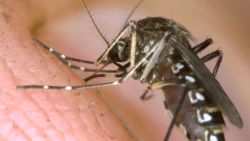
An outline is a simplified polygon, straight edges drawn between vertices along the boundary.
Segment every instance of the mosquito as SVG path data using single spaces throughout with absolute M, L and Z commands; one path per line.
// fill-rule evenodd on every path
M 86 88 L 92 88 L 108 86 L 120 85 L 130 77 L 148 84 L 148 88 L 140 98 L 144 101 L 153 97 L 147 92 L 160 89 L 164 92 L 165 100 L 165 107 L 172 113 L 173 118 L 170 124 L 166 135 L 163 141 L 168 141 L 174 126 L 175 125 L 183 129 L 184 133 L 190 141 L 225 141 L 224 130 L 225 125 L 222 113 L 228 118 L 231 123 L 240 128 L 243 128 L 243 122 L 236 108 L 225 92 L 220 84 L 215 77 L 221 63 L 223 55 L 222 50 L 217 50 L 199 58 L 197 54 L 205 49 L 213 42 L 212 39 L 208 39 L 191 48 L 191 42 L 193 37 L 189 31 L 182 25 L 171 19 L 160 17 L 149 17 L 135 21 L 129 20 L 131 16 L 143 0 L 140 0 L 130 13 L 125 22 L 123 28 L 113 41 L 109 43 L 102 34 L 94 20 L 92 15 L 85 2 L 82 1 L 95 27 L 108 46 L 106 49 L 95 62 L 69 57 L 62 54 L 44 44 L 40 41 L 36 40 L 39 44 L 59 58 L 60 60 L 71 68 L 87 72 L 95 72 L 94 74 L 84 79 L 87 81 L 99 77 L 105 77 L 111 74 L 119 78 L 115 81 L 93 84 L 87 84 L 74 86 L 40 85 L 21 85 L 16 87 L 20 89 L 57 89 L 72 90 Z M 67 61 L 72 61 L 90 64 L 104 64 L 100 69 L 91 69 L 77 66 Z M 212 72 L 203 64 L 217 57 L 217 61 Z M 117 66 L 117 70 L 104 70 L 105 67 L 112 64 Z M 170 91 L 176 87 L 179 91 Z

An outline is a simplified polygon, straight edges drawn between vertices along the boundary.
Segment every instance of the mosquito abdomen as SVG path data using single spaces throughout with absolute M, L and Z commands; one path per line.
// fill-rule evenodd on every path
M 196 90 L 198 89 L 194 90 L 188 90 L 188 96 L 187 96 L 182 109 L 181 109 L 180 113 L 177 118 L 176 126 L 180 127 L 186 136 L 192 141 L 196 141 L 199 139 L 202 141 L 224 141 L 224 134 L 223 132 L 224 122 L 221 111 L 219 110 L 215 104 L 211 103 L 211 102 L 203 93 L 202 89 Z M 171 116 L 175 112 L 180 100 L 183 89 L 182 87 L 170 87 L 166 88 L 163 88 L 165 99 L 165 106 Z

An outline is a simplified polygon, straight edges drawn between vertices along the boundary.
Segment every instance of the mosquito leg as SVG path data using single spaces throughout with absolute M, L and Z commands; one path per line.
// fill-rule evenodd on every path
M 66 65 L 68 65 L 70 68 L 85 72 L 96 72 L 97 71 L 103 73 L 118 73 L 122 71 L 118 70 L 103 70 L 93 69 L 82 67 L 75 65 L 72 64 L 67 62 Z
M 99 74 L 91 75 L 83 79 L 85 82 L 89 82 L 91 80 L 102 77 L 113 77 L 120 78 L 126 73 L 122 73 L 120 74 Z
M 67 61 L 67 60 L 83 63 L 90 64 L 94 64 L 94 62 L 92 61 L 84 60 L 76 58 L 66 56 L 60 53 L 52 48 L 51 48 L 43 43 L 39 40 L 35 38 L 34 39 L 35 41 L 44 48 L 46 49 L 57 57 L 61 60 Z
M 97 75 L 92 75 L 83 79 L 86 83 L 87 82 L 93 79 L 99 78 L 102 77 L 106 77 L 106 74 L 95 74 Z
M 164 139 L 164 141 L 168 141 L 173 129 L 174 125 L 176 122 L 178 116 L 181 110 L 187 95 L 187 89 L 188 88 L 184 87 L 184 91 L 179 102 L 179 104 L 175 112 L 174 113 L 173 119 L 172 120 L 168 128 L 167 134 L 166 135 Z
M 97 74 L 91 75 L 83 79 L 86 83 L 87 82 L 96 78 L 105 77 L 111 77 L 122 78 L 120 77 L 125 76 L 123 75 L 127 73 L 127 70 L 123 71 L 120 72 L 122 73 L 117 73 L 116 71 L 116 73 L 102 74 Z
M 151 93 L 149 96 L 148 92 L 149 94 L 150 90 L 148 87 L 140 97 L 140 99 L 144 101 L 147 100 L 151 99 L 153 96 Z
M 208 54 L 200 59 L 202 60 L 200 61 L 205 62 L 210 61 L 212 59 L 216 57 L 218 57 L 217 61 L 213 70 L 213 74 L 215 77 L 217 73 L 221 63 L 223 56 L 223 54 L 221 50 L 217 50 L 213 52 Z
M 112 63 L 118 67 L 118 70 L 126 72 L 125 71 L 127 72 L 128 67 L 130 66 L 130 62 L 126 63 L 127 64 L 122 65 L 116 62 L 114 62 Z
M 139 61 L 134 67 L 129 70 L 127 74 L 122 77 L 118 80 L 112 82 L 108 82 L 95 84 L 79 85 L 73 86 L 61 86 L 37 85 L 25 85 L 17 86 L 17 88 L 24 89 L 60 89 L 71 90 L 83 88 L 92 88 L 108 86 L 118 85 L 121 84 L 127 79 L 135 72 L 137 68 L 141 66 L 141 64 L 145 62 L 148 57 L 151 56 L 159 45 L 163 45 L 163 43 L 166 43 L 166 38 L 168 42 L 170 37 L 170 36 L 169 32 L 166 32 L 164 36 L 160 38 L 159 42 L 154 43 L 152 49 Z
M 85 82 L 87 82 L 93 79 L 103 77 L 119 77 L 119 78 L 123 76 L 127 73 L 127 69 L 129 66 L 129 62 L 124 65 L 122 65 L 116 62 L 113 63 L 119 68 L 116 70 L 114 70 L 113 74 L 111 71 L 113 70 L 110 70 L 109 74 L 96 74 L 96 73 L 85 78 L 84 79 Z M 106 70 L 98 70 L 98 72 L 103 71 L 108 71 Z
M 17 86 L 17 88 L 22 89 L 57 89 L 72 90 L 84 88 L 91 88 L 102 87 L 109 86 L 118 85 L 124 82 L 135 70 L 136 69 L 131 69 L 129 73 L 121 78 L 121 79 L 111 82 L 109 82 L 94 84 L 79 85 L 73 86 L 61 86 L 45 85 L 23 85 Z M 87 80 L 89 79 L 93 79 L 89 77 L 90 78 L 86 78 Z M 98 76 L 96 77 L 103 77 L 100 75 Z M 140 66 L 136 66 L 137 68 Z M 95 76 L 96 75 L 92 76 L 95 77 Z
M 211 39 L 207 39 L 204 41 L 192 48 L 193 52 L 197 53 L 196 54 L 201 51 L 207 47 L 211 44 L 212 44 L 213 40 Z
M 116 62 L 113 63 L 118 67 L 118 72 L 120 72 L 118 75 L 118 73 L 113 76 L 117 77 L 121 77 L 125 75 L 128 71 L 127 69 L 129 68 L 130 64 L 130 62 L 126 63 L 127 64 L 122 65 Z
M 135 64 L 136 49 L 137 37 L 136 29 L 136 25 L 135 23 L 133 27 L 132 25 L 132 33 L 131 44 L 130 59 L 130 67 L 132 68 Z
M 35 41 L 41 45 L 41 46 L 49 51 L 58 58 L 65 64 L 71 68 L 74 69 L 79 70 L 85 72 L 94 72 L 98 69 L 91 69 L 83 67 L 78 66 L 70 63 L 69 61 L 68 63 L 68 60 L 82 63 L 90 64 L 94 64 L 94 62 L 86 60 L 84 60 L 76 58 L 69 57 L 62 54 L 58 52 L 52 48 L 49 47 L 37 39 L 34 38 Z M 99 72 L 106 73 L 116 73 L 120 71 L 116 70 L 102 70 Z

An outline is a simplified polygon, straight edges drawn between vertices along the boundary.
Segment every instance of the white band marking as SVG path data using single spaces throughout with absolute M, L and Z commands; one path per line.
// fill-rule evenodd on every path
M 72 87 L 71 86 L 67 86 L 66 85 L 65 90 L 72 90 Z

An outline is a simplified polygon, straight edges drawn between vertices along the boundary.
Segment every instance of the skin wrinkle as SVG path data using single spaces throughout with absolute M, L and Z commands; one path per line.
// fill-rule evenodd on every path
M 16 127 L 21 127 L 17 125 L 19 124 L 16 122 L 15 121 L 12 117 L 11 119 L 11 114 L 9 114 L 13 112 L 9 112 L 7 111 L 6 114 L 7 116 L 8 114 L 7 119 L 9 116 L 11 120 L 10 121 L 16 134 L 18 134 L 18 133 L 22 135 L 26 138 L 29 139 L 29 138 L 26 133 L 21 130 L 17 130 L 20 129 Z M 1 60 L 1 67 L 4 68 L 5 72 L 7 70 L 9 70 L 9 68 L 3 60 Z M 4 94 L 8 95 L 12 95 L 5 90 L 7 89 L 2 89 L 1 87 L 1 90 L 3 90 Z M 10 74 L 12 73 L 8 74 L 8 76 L 11 75 L 9 76 L 13 76 Z M 6 110 L 8 110 L 8 104 L 6 109 Z M 11 97 L 10 101 L 12 99 Z M 14 134 L 14 132 L 11 133 Z M 12 71 L 7 71 L 10 72 Z
M 86 110 L 88 113 L 92 113 L 94 118 L 91 118 L 91 120 L 87 119 L 86 121 L 84 117 L 81 118 L 83 122 L 84 122 L 87 127 L 91 124 L 89 123 L 93 124 L 92 123 L 99 127 L 101 127 L 97 120 L 96 119 L 96 114 L 95 116 L 96 112 L 95 114 L 89 107 L 89 104 L 86 105 Z M 89 130 L 91 129 L 86 130 L 90 133 L 95 132 L 97 132 L 101 134 L 102 135 L 99 135 L 103 138 L 105 138 L 103 134 L 102 134 L 103 133 L 99 131 L 101 130 L 97 130 L 100 128 L 96 128 L 94 129 Z M 100 140 L 96 137 L 94 136 L 90 138 L 92 139 L 90 140 Z
M 81 120 L 85 126 L 86 127 L 90 126 L 89 125 L 89 120 L 85 120 L 87 119 L 84 117 L 83 111 L 87 112 L 88 113 L 93 113 L 89 108 L 89 104 L 90 106 L 91 102 L 88 102 L 87 99 L 81 99 L 84 100 L 85 105 L 81 106 L 81 105 L 78 106 L 79 110 L 83 112 L 79 112 L 79 115 Z M 95 137 L 90 137 L 90 139 L 85 139 L 88 140 L 93 140 L 94 138 Z M 91 133 L 90 129 L 89 131 L 88 129 L 87 132 Z M 81 94 L 80 96 L 82 96 Z
M 27 131 L 21 130 L 28 126 L 25 125 L 30 122 L 29 121 L 26 117 L 25 115 L 24 117 L 24 113 L 22 113 L 20 109 L 14 109 L 16 110 L 11 110 L 11 111 L 7 113 L 8 117 L 12 120 L 12 123 L 14 131 L 15 132 L 19 133 L 19 134 L 25 138 L 27 139 L 25 140 L 29 140 L 31 141 L 32 139 Z M 22 123 L 19 122 L 19 120 L 22 120 Z M 20 117 L 21 118 L 16 118 L 16 116 Z
M 37 102 L 38 106 L 38 108 L 42 110 L 38 110 L 43 112 L 42 113 L 46 116 L 44 117 L 49 117 L 49 114 L 47 114 L 48 112 L 45 107 L 44 109 L 42 105 L 41 104 L 40 106 L 38 102 L 39 100 L 37 100 L 33 99 L 36 104 Z M 53 122 L 50 122 L 50 127 L 47 127 L 47 129 L 57 129 L 56 126 L 53 125 Z M 63 135 L 63 132 L 58 130 L 57 132 L 59 132 L 57 133 Z M 44 100 L 49 101 L 48 98 L 44 97 L 45 98 L 47 98 Z M 44 132 L 45 135 L 48 136 L 47 134 L 49 133 Z M 47 131 L 46 129 L 45 131 Z M 51 140 L 53 140 L 52 138 Z
M 81 118 L 80 118 L 83 123 L 83 125 L 86 127 L 84 128 L 88 127 L 89 125 L 89 121 L 85 119 L 85 117 L 83 113 L 83 112 L 81 112 L 79 113 Z M 87 139 L 88 140 L 93 140 L 94 137 L 92 136 Z M 90 111 L 85 109 L 84 107 L 85 111 L 84 109 L 85 113 L 84 111 L 85 114 L 86 112 L 89 113 L 90 113 Z M 91 133 L 91 131 L 87 128 L 89 130 L 86 130 L 86 132 Z
M 53 127 L 59 131 L 64 137 L 65 138 L 64 134 L 63 133 L 68 130 L 71 131 L 72 131 L 73 127 L 72 129 L 72 126 L 69 125 L 71 123 L 65 118 L 64 114 L 61 113 L 63 112 L 59 112 L 62 110 L 58 109 L 55 105 L 53 105 L 48 109 L 54 109 L 51 111 L 49 111 L 45 109 L 43 110 L 46 111 L 45 113 L 48 112 L 46 113 L 50 113 L 49 115 L 52 113 L 54 113 L 55 116 L 62 118 L 61 121 L 62 119 L 62 123 L 66 123 L 65 122 L 68 124 L 65 124 L 70 126 L 65 127 L 67 128 L 63 130 L 62 128 L 58 128 L 58 127 L 55 123 Z M 47 98 L 46 100 L 49 101 L 50 101 L 51 100 Z M 52 124 L 53 126 L 53 121 Z M 49 103 L 51 102 L 47 102 Z
M 83 120 L 84 118 L 85 117 L 81 115 L 83 115 L 82 110 L 78 110 L 80 111 L 79 114 L 80 119 L 83 127 L 87 127 L 86 126 L 85 120 Z M 91 140 L 93 139 L 89 139 L 92 137 L 87 137 L 86 140 Z M 86 132 L 90 133 L 89 132 L 87 129 L 85 133 L 84 131 L 83 134 L 87 134 Z M 84 136 L 85 136 L 86 135 L 84 135 Z
M 27 122 L 32 124 L 33 123 L 33 125 L 37 125 L 36 124 L 29 119 L 29 115 L 28 117 L 25 112 L 23 114 L 26 116 L 20 116 L 22 117 L 26 117 L 22 119 L 26 119 L 28 120 Z M 7 90 L 5 90 L 3 91 L 7 94 L 6 95 L 12 96 L 9 100 L 9 101 L 15 99 L 15 98 L 10 92 L 9 94 Z M 9 70 L 6 72 L 10 72 L 11 73 L 10 76 L 13 76 L 13 74 L 9 67 L 3 62 L 1 63 L 5 64 L 4 68 Z M 30 97 L 30 95 L 24 95 L 21 97 L 25 98 L 29 98 L 25 101 L 29 101 Z M 20 129 L 21 132 L 22 127 L 21 129 L 21 125 L 19 126 L 18 126 L 18 122 L 14 122 L 14 125 L 17 125 L 15 126 L 20 128 L 17 129 Z M 39 130 L 38 126 L 35 126 L 35 129 L 38 129 L 39 132 L 41 132 L 41 130 Z M 23 131 L 23 133 L 26 133 L 25 136 L 27 136 L 28 139 L 30 137 L 26 134 L 29 134 L 27 133 Z M 19 108 L 22 108 L 22 107 L 18 107 L 19 111 L 24 111 L 23 110 L 23 108 L 22 110 Z M 13 112 L 8 112 L 10 113 L 6 115 L 9 115 L 11 118 L 11 113 Z M 35 102 L 34 100 L 33 104 Z M 12 121 L 14 121 L 13 118 Z M 14 77 L 13 78 L 14 80 Z
M 38 99 L 37 101 L 34 97 L 34 94 L 32 97 L 34 101 L 38 106 L 37 107 L 42 110 L 36 110 L 38 111 L 42 111 L 38 113 L 44 113 L 42 115 L 45 117 L 43 118 L 45 122 L 46 121 L 47 123 L 51 123 L 49 125 L 48 127 L 41 127 L 44 129 L 45 128 L 50 128 L 51 125 L 54 129 L 54 125 L 53 127 L 51 122 L 50 122 L 49 117 L 46 112 L 46 109 L 42 107 L 45 106 L 39 103 L 41 100 L 40 98 L 38 103 Z M 41 126 L 41 125 L 37 125 L 40 126 Z M 45 98 L 44 96 L 43 98 Z M 47 116 L 48 118 L 46 118 Z M 44 126 L 44 123 L 43 125 Z
M 35 127 L 36 129 L 40 129 L 39 128 L 38 126 L 35 126 L 36 125 L 33 121 L 32 123 L 30 120 L 28 122 L 34 125 Z M 24 97 L 29 98 L 30 98 L 30 94 L 28 95 L 23 95 Z M 37 103 L 36 100 L 33 100 L 33 104 L 31 105 L 34 105 L 34 103 Z M 29 119 L 29 117 L 30 116 L 25 116 L 27 117 L 23 119 Z M 32 99 L 28 99 L 25 101 L 29 101 Z M 13 72 L 11 70 L 7 72 Z M 39 131 L 42 132 L 41 128 Z M 5 68 L 10 68 L 6 66 Z M 45 114 L 46 114 L 46 112 L 42 112 Z M 15 99 L 13 98 L 15 97 L 11 98 L 11 99 Z M 40 109 L 39 111 L 41 111 Z M 60 115 L 59 117 L 61 117 Z M 56 129 L 55 127 L 54 129 Z M 62 132 L 61 134 L 63 134 Z M 13 76 L 13 73 L 12 74 Z M 37 107 L 37 106 L 36 105 L 36 107 Z M 39 109 L 39 106 L 38 107 Z M 45 110 L 44 109 L 44 111 L 45 111 Z M 17 124 L 17 123 L 16 122 L 16 124 Z M 20 129 L 20 126 L 19 127 Z M 53 126 L 52 125 L 52 127 L 53 127 Z M 27 134 L 27 133 L 26 132 L 26 134 Z
M 77 133 L 77 131 L 81 129 L 82 128 L 78 128 L 81 126 L 77 123 L 81 123 L 79 122 L 80 120 L 78 118 L 78 114 L 73 114 L 71 115 L 67 115 L 69 116 L 69 120 L 68 118 L 66 115 L 66 117 L 68 120 L 68 121 L 72 121 L 70 123 L 73 130 L 72 132 L 76 139 L 74 140 L 81 140 L 81 138 Z M 73 110 L 74 112 L 75 113 L 78 111 Z
M 60 68 L 61 71 L 67 71 L 71 73 L 72 73 L 65 64 L 60 61 L 60 59 L 53 55 L 49 52 L 41 47 L 40 45 L 36 44 L 37 48 L 40 48 L 37 50 L 39 50 L 38 52 L 43 59 L 44 60 L 50 59 L 54 62 L 60 62 L 52 65 L 54 66 L 50 65 L 52 64 L 46 61 L 42 61 L 44 62 L 44 65 L 43 65 L 46 70 L 46 71 L 43 72 L 48 75 L 53 75 L 49 78 L 61 77 L 53 73 L 53 67 L 57 67 Z M 67 80 L 67 83 L 65 83 L 62 85 L 69 84 L 67 85 L 72 85 L 71 80 L 72 79 L 77 77 L 70 78 L 69 76 L 65 76 L 69 79 L 64 79 L 64 78 L 62 79 Z M 51 84 L 59 84 L 53 79 L 52 79 Z M 49 55 L 49 59 L 48 57 Z M 52 70 L 51 68 L 52 66 Z
M 106 128 L 104 128 L 103 124 L 99 124 L 102 123 L 106 123 L 104 122 L 98 122 L 99 120 L 95 118 L 97 117 L 101 114 L 97 114 L 98 113 L 99 113 L 96 108 L 94 111 L 93 106 L 94 105 L 98 105 L 98 103 L 94 102 L 96 103 L 91 102 L 89 103 L 88 103 L 86 107 L 88 108 L 84 110 L 88 112 L 93 112 L 91 113 L 95 112 L 96 114 L 92 114 L 96 117 L 91 121 L 93 121 L 99 125 L 97 126 L 103 127 L 103 129 L 102 127 L 99 131 L 98 129 L 99 132 L 101 130 Z M 106 112 L 103 113 L 101 109 L 100 113 L 104 115 L 107 115 L 105 114 Z M 109 135 L 106 139 L 107 140 L 112 139 L 111 137 L 110 139 Z M 84 123 L 86 120 L 83 120 Z M 82 118 L 80 119 L 84 119 L 86 118 Z M 82 109 L 81 106 L 80 109 Z M 86 124 L 89 125 L 89 123 Z M 103 133 L 102 131 L 101 133 Z M 105 134 L 107 134 L 106 132 Z M 99 140 L 98 138 L 97 140 Z M 91 131 L 92 133 L 92 130 Z
M 40 61 L 41 66 L 44 66 L 43 69 L 46 69 L 42 71 L 47 75 L 50 75 L 50 71 L 51 72 L 48 67 L 48 65 L 49 63 L 45 60 L 49 58 L 47 57 L 46 59 L 45 54 L 45 53 L 41 51 L 43 50 L 38 48 L 40 47 L 36 46 L 38 47 L 34 49 L 38 51 L 36 52 L 39 53 L 39 57 L 41 57 L 43 61 Z M 26 69 L 30 67 L 31 66 L 25 66 L 24 68 L 28 73 L 32 75 L 32 77 L 36 77 L 36 72 L 34 72 L 30 69 Z M 39 77 L 35 79 L 36 83 L 42 83 L 42 79 L 39 78 L 41 77 Z M 49 59 L 53 59 L 53 61 L 56 61 L 51 55 Z M 54 82 L 56 82 L 52 80 L 52 84 Z M 47 53 L 46 53 L 47 56 L 49 54 Z
M 48 72 L 52 72 L 49 68 L 47 64 L 49 64 L 45 62 L 47 61 L 43 61 L 45 65 L 42 65 L 47 67 L 43 67 L 47 69 L 45 70 L 49 73 L 46 74 L 51 74 Z M 55 108 L 51 108 L 53 109 L 57 109 L 57 110 L 54 112 L 59 114 L 58 117 L 64 117 L 63 114 L 62 115 L 59 109 Z M 40 51 L 38 51 L 40 56 L 45 59 L 42 60 L 46 60 L 45 56 L 42 54 L 45 54 Z M 70 125 L 70 122 L 65 118 L 63 118 L 63 121 L 66 121 L 67 125 Z M 55 56 L 50 58 L 52 58 L 52 59 L 56 61 L 57 60 L 59 59 L 55 57 Z M 72 129 L 74 128 L 72 127 L 68 127 Z M 61 130 L 61 134 L 64 134 L 62 132 Z M 54 126 L 55 128 L 57 127 L 55 126 Z M 58 128 L 59 130 L 61 129 L 59 128 Z M 47 52 L 46 54 L 48 54 Z M 54 105 L 53 107 L 55 107 Z M 69 128 L 68 130 L 70 130 Z
M 41 60 L 42 60 L 44 61 L 40 61 L 40 65 L 45 67 L 42 68 L 45 70 L 43 70 L 45 74 L 50 75 L 48 67 L 48 64 L 46 60 L 46 57 L 43 55 L 46 53 L 41 51 L 43 50 L 39 49 L 38 44 L 35 49 L 39 55 L 40 58 L 41 56 Z M 35 72 L 31 72 L 33 71 L 27 68 L 30 68 L 27 66 L 25 67 L 26 71 L 28 71 L 33 75 L 31 76 L 36 77 L 36 72 L 35 74 Z M 35 81 L 39 82 L 43 82 L 42 81 L 40 78 L 39 81 L 36 80 L 38 79 L 36 78 Z M 48 55 L 47 53 L 46 55 Z M 51 60 L 51 57 L 50 58 Z
M 38 101 L 32 98 L 31 100 L 33 104 L 34 103 L 39 106 L 35 106 L 36 108 L 37 109 L 37 108 L 41 110 L 35 110 L 35 111 L 39 111 L 39 113 L 43 113 L 45 115 L 44 118 L 45 120 L 43 121 L 47 121 L 46 118 L 46 117 L 50 117 L 46 114 L 46 109 L 42 108 L 42 106 L 38 104 Z M 49 128 L 55 129 L 54 125 L 53 127 L 52 124 L 51 124 L 46 128 L 50 129 Z M 34 126 L 35 124 L 37 128 L 38 128 L 38 130 L 40 125 L 33 122 Z M 42 132 L 42 129 L 46 129 L 43 127 L 39 130 Z M 46 134 L 45 132 L 44 134 Z
M 50 58 L 49 59 L 50 59 L 53 61 L 57 62 L 59 59 L 54 56 L 49 55 L 49 52 L 42 48 L 40 47 L 42 46 L 37 45 L 37 48 L 40 48 L 39 51 L 38 51 L 41 57 L 44 60 L 48 59 L 47 57 L 46 59 L 45 55 L 48 57 L 48 54 Z M 51 73 L 53 69 L 50 69 L 50 63 L 46 62 L 48 61 L 43 61 L 44 64 L 43 65 L 46 70 L 44 71 L 47 75 L 53 75 L 53 73 L 51 74 Z M 62 64 L 61 61 L 59 65 L 59 63 L 55 65 L 57 66 L 55 67 L 57 67 L 61 68 L 65 70 L 65 67 L 62 67 L 63 62 Z M 53 79 L 52 80 L 51 84 L 52 83 L 53 85 L 56 81 Z M 49 77 L 51 78 L 55 78 L 53 77 Z
M 9 133 L 6 128 L 8 127 L 5 127 L 12 124 L 10 123 L 12 123 L 10 119 L 9 120 L 6 116 L 5 117 L 7 108 L 3 109 L 1 109 L 0 118 L 1 116 L 0 123 L 1 128 L 2 126 L 3 131 L 0 132 L 1 137 L 5 139 L 5 141 L 7 137 L 3 135 L 5 134 L 3 133 Z
M 107 134 L 103 128 L 101 123 L 100 123 L 98 114 L 96 113 L 95 112 L 92 108 L 91 104 L 89 107 L 90 110 L 93 114 L 95 118 L 95 120 L 97 124 L 100 128 L 100 129 L 106 133 Z M 110 136 L 107 137 L 112 138 Z
M 81 114 L 81 110 L 79 106 L 79 104 L 76 109 L 78 111 L 77 113 L 76 111 L 77 115 L 75 118 L 79 121 L 80 124 L 77 124 L 76 122 L 78 129 L 79 127 L 78 131 L 79 130 L 83 129 L 85 124 L 84 123 L 81 117 L 80 112 Z M 78 100 L 77 98 L 78 102 L 80 102 L 79 98 Z M 77 96 L 80 97 L 80 95 Z M 81 138 L 79 137 L 78 137 L 79 139 Z
M 91 110 L 91 112 L 93 112 L 95 116 L 95 118 L 102 131 L 106 134 L 107 134 L 107 137 L 112 140 L 116 137 L 112 137 L 112 135 L 108 135 L 110 134 L 104 129 L 106 128 L 103 128 L 102 120 L 99 119 L 103 118 L 104 114 L 101 113 L 101 114 L 96 113 L 95 110 Z
M 72 127 L 71 129 L 68 129 L 69 131 L 71 131 L 71 129 L 73 129 Z M 57 111 L 61 111 L 58 108 Z M 59 113 L 63 113 L 63 112 L 59 112 Z M 63 115 L 63 114 L 60 114 Z M 68 123 L 70 123 L 68 122 Z M 55 107 L 55 106 L 54 106 Z M 50 109 L 51 109 L 51 108 Z M 60 116 L 61 117 L 61 116 Z M 66 120 L 66 119 L 65 120 Z M 68 120 L 67 120 L 68 121 Z M 55 126 L 54 126 L 55 127 Z M 61 132 L 62 132 L 62 131 Z
M 56 114 L 54 115 L 58 115 L 56 116 L 62 118 L 63 123 L 67 123 L 65 124 L 70 126 L 66 127 L 71 129 L 68 130 L 73 129 L 69 121 L 65 118 L 64 113 L 63 115 L 61 111 L 60 113 L 60 109 L 59 109 L 54 105 L 52 105 L 53 112 L 51 112 Z M 57 130 L 61 132 L 61 134 L 63 134 L 65 140 L 65 134 L 64 136 L 63 131 L 60 131 L 60 127 L 59 129 L 55 124 L 54 126 Z
M 61 117 L 60 115 L 59 117 Z
M 75 133 L 74 127 L 73 129 L 71 122 L 66 118 L 68 116 L 64 116 L 64 114 L 63 113 L 62 115 L 63 111 L 60 111 L 62 110 L 57 107 L 59 106 L 53 105 L 54 109 L 56 109 L 55 112 L 57 112 L 59 115 L 59 117 L 63 117 L 65 118 L 63 118 L 66 123 L 68 124 L 70 129 L 67 130 L 72 131 L 71 133 L 74 133 L 73 135 L 76 136 Z M 65 139 L 65 136 L 64 137 Z

